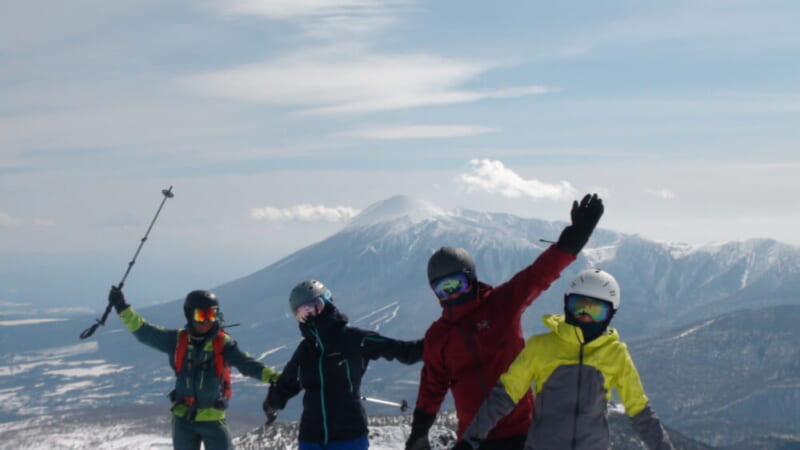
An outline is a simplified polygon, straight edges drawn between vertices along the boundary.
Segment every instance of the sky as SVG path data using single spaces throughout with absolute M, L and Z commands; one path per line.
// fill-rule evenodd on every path
M 800 126 L 800 4 L 792 0 L 542 2 L 538 1 L 302 0 L 128 0 L 0 1 L 0 315 L 30 307 L 102 309 L 109 286 L 119 282 L 162 199 L 161 190 L 173 186 L 175 197 L 167 201 L 125 285 L 136 305 L 166 301 L 246 275 L 331 234 L 372 203 L 400 194 L 427 200 L 446 210 L 459 207 L 553 220 L 567 220 L 571 201 L 597 191 L 607 207 L 600 226 L 661 241 L 700 243 L 768 237 L 799 246 Z

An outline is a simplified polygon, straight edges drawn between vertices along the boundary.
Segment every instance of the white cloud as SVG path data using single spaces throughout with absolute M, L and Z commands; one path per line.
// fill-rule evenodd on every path
M 665 200 L 671 200 L 675 198 L 675 194 L 671 190 L 664 188 L 647 188 L 644 192 L 651 195 L 658 197 Z
M 0 226 L 14 226 L 21 225 L 25 222 L 23 220 L 10 216 L 6 213 L 0 212 Z
M 24 219 L 11 216 L 6 213 L 0 212 L 0 226 L 21 226 L 25 225 L 46 226 L 55 226 L 55 221 L 51 219 L 36 218 L 32 220 Z
M 279 208 L 269 207 L 251 208 L 249 217 L 259 220 L 274 222 L 300 221 L 305 222 L 344 222 L 356 216 L 361 211 L 350 207 L 342 206 L 329 207 L 322 205 L 301 204 L 286 208 Z
M 336 134 L 336 136 L 366 139 L 390 140 L 405 139 L 438 138 L 473 136 L 498 131 L 496 128 L 472 125 L 398 125 L 396 126 L 380 126 L 360 128 Z
M 457 86 L 480 75 L 493 68 L 492 64 L 454 60 L 429 54 L 403 54 L 391 55 L 363 53 L 367 50 L 339 47 L 330 47 L 305 52 L 259 64 L 248 65 L 188 77 L 178 81 L 191 89 L 208 95 L 245 101 L 308 107 L 304 112 L 316 114 L 351 113 L 401 109 L 425 106 L 473 102 L 485 99 L 529 96 L 552 92 L 551 88 L 539 86 L 523 86 L 483 91 L 460 90 Z
M 492 194 L 497 194 L 510 198 L 528 197 L 538 199 L 542 198 L 555 199 L 573 198 L 578 191 L 569 183 L 563 180 L 558 184 L 548 184 L 535 179 L 525 180 L 513 171 L 505 167 L 501 161 L 485 160 L 472 160 L 468 163 L 472 167 L 470 172 L 462 174 L 457 177 L 457 182 L 466 188 L 467 192 L 481 191 Z

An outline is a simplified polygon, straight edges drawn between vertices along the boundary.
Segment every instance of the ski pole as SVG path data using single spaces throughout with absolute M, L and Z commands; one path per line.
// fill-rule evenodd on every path
M 408 407 L 406 400 L 402 400 L 400 403 L 374 398 L 362 396 L 361 399 L 367 401 L 380 404 L 399 407 L 401 411 L 405 411 Z
M 130 262 L 121 280 L 117 286 L 117 289 L 122 289 L 124 283 L 132 268 L 147 238 L 167 199 L 175 197 L 172 191 L 172 185 L 167 189 L 162 189 L 161 193 L 164 197 L 161 202 L 159 207 L 154 216 L 143 238 L 141 238 L 140 243 Z M 81 339 L 85 339 L 93 335 L 97 328 L 104 325 L 113 306 L 109 303 L 104 312 L 101 319 L 96 319 L 96 323 L 91 326 L 82 332 L 80 336 Z

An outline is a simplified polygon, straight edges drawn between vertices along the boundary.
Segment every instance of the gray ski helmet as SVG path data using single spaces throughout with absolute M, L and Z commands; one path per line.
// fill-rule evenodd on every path
M 322 297 L 324 301 L 328 302 L 332 301 L 332 293 L 326 288 L 324 284 L 317 280 L 307 280 L 296 285 L 291 291 L 289 299 L 289 303 L 292 313 L 300 306 L 318 297 Z
M 465 249 L 457 247 L 442 247 L 432 254 L 428 262 L 427 272 L 429 282 L 430 282 L 455 273 L 462 272 L 466 274 L 473 280 L 477 280 L 476 270 L 474 261 Z
M 194 290 L 187 294 L 183 307 L 184 313 L 188 321 L 192 316 L 192 312 L 197 308 L 219 307 L 219 302 L 216 296 L 213 292 L 205 290 Z

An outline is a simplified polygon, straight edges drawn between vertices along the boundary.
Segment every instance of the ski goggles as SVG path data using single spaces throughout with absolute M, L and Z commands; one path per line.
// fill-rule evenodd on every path
M 431 282 L 431 286 L 436 296 L 440 299 L 445 299 L 451 296 L 469 291 L 471 287 L 471 280 L 465 273 L 461 272 L 446 276 Z
M 567 311 L 574 316 L 585 314 L 595 321 L 600 322 L 606 321 L 609 317 L 613 308 L 611 303 L 590 297 L 578 294 L 571 294 L 566 297 L 565 307 Z
M 218 315 L 218 308 L 214 307 L 209 307 L 205 308 L 196 308 L 193 315 L 194 321 L 199 322 L 212 322 L 216 320 Z
M 325 300 L 321 297 L 316 297 L 310 301 L 300 305 L 295 311 L 295 317 L 299 323 L 305 323 L 309 317 L 315 316 L 321 312 L 324 307 Z

